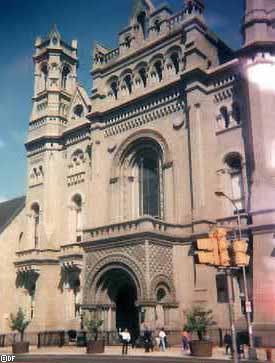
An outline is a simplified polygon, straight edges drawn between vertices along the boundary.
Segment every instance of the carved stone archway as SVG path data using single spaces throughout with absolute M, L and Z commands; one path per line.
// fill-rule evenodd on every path
M 146 300 L 148 296 L 148 289 L 146 283 L 145 277 L 142 269 L 134 260 L 127 256 L 119 254 L 112 254 L 101 259 L 91 268 L 87 274 L 83 294 L 83 304 L 97 304 L 96 298 L 97 294 L 97 290 L 96 287 L 99 280 L 103 274 L 112 269 L 120 269 L 128 273 L 131 277 L 135 283 L 137 290 L 137 300 Z
M 140 318 L 139 313 L 139 301 L 144 300 L 147 296 L 147 289 L 145 279 L 142 273 L 142 270 L 130 257 L 117 254 L 105 257 L 98 262 L 88 273 L 84 290 L 84 296 L 82 308 L 86 310 L 94 311 L 104 322 L 103 329 L 111 331 L 127 328 L 136 339 L 139 334 L 139 322 Z

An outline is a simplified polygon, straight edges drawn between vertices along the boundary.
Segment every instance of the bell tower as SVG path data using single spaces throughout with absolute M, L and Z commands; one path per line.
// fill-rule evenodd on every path
M 33 106 L 30 123 L 32 125 L 37 121 L 43 119 L 43 127 L 40 132 L 45 136 L 49 133 L 59 136 L 66 122 L 66 111 L 76 88 L 77 70 L 78 63 L 77 54 L 77 41 L 73 40 L 70 45 L 63 41 L 60 34 L 55 25 L 45 41 L 39 37 L 36 39 L 35 44 L 36 51 L 33 57 L 35 69 L 34 82 L 34 89 Z M 30 132 L 29 136 L 32 140 L 32 129 L 30 126 Z M 40 133 L 39 137 L 43 136 Z
M 63 135 L 67 125 L 69 108 L 77 86 L 77 68 L 78 64 L 77 51 L 77 41 L 73 40 L 70 45 L 63 40 L 56 27 L 54 27 L 46 39 L 37 38 L 35 42 L 36 51 L 33 57 L 34 65 L 34 91 L 32 111 L 29 124 L 28 138 L 26 144 L 28 167 L 28 185 L 26 202 L 28 219 L 28 249 L 37 248 L 42 249 L 57 246 L 57 242 L 60 238 L 58 225 L 59 221 L 58 206 L 64 204 L 63 190 L 58 188 L 64 181 L 64 158 Z

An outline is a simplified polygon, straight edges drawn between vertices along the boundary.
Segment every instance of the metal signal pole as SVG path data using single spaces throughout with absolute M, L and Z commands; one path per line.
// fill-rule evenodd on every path
M 245 266 L 241 266 L 242 271 L 244 288 L 245 304 L 245 308 L 247 323 L 249 339 L 249 349 L 248 353 L 250 361 L 251 360 L 257 360 L 257 354 L 256 350 L 254 346 L 253 332 L 251 318 L 251 310 L 247 308 L 252 306 L 250 300 L 249 302 L 247 283 L 246 271 Z M 243 239 L 242 238 L 241 223 L 240 211 L 238 207 L 234 201 L 227 195 L 224 192 L 218 191 L 214 194 L 219 197 L 223 197 L 229 200 L 235 209 L 237 214 L 237 222 L 238 226 L 239 240 Z
M 235 322 L 234 301 L 234 288 L 232 279 L 232 275 L 230 269 L 226 269 L 227 282 L 229 303 L 229 311 L 230 323 L 232 339 L 233 359 L 234 363 L 238 363 L 239 362 L 237 348 L 237 342 L 236 335 Z

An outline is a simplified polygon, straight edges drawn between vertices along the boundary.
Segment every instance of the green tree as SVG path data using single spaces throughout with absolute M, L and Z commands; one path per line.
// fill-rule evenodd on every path
M 212 326 L 216 325 L 216 323 L 213 318 L 212 311 L 213 310 L 207 310 L 200 306 L 194 306 L 193 308 L 185 312 L 185 314 L 187 321 L 185 326 L 188 331 L 193 332 L 197 332 L 197 333 L 199 340 L 203 340 L 203 338 L 205 335 L 208 328 Z
M 84 324 L 86 328 L 91 339 L 94 339 L 96 342 L 98 338 L 98 329 L 102 326 L 103 322 L 103 320 L 90 318 L 90 319 L 85 320 Z
M 22 309 L 20 308 L 19 308 L 17 313 L 15 316 L 12 314 L 10 314 L 10 327 L 13 331 L 16 330 L 20 333 L 20 337 L 22 343 L 23 341 L 24 333 L 26 329 L 30 322 L 25 319 L 25 315 Z

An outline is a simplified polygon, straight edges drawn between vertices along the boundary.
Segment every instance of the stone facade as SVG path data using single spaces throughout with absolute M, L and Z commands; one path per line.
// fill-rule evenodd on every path
M 224 287 L 217 290 L 216 282 L 218 271 L 211 267 L 197 264 L 194 257 L 194 241 L 205 236 L 214 223 L 237 229 L 236 207 L 241 213 L 241 229 L 248 239 L 253 257 L 248 271 L 249 295 L 253 300 L 255 333 L 265 336 L 266 328 L 273 330 L 275 323 L 273 271 L 275 267 L 271 256 L 274 245 L 274 126 L 274 85 L 266 89 L 264 75 L 274 73 L 274 5 L 272 0 L 247 0 L 243 25 L 244 43 L 241 49 L 234 52 L 209 30 L 205 21 L 203 0 L 187 0 L 178 14 L 173 14 L 167 4 L 156 9 L 151 1 L 136 1 L 128 27 L 120 32 L 118 48 L 111 50 L 97 43 L 93 51 L 93 89 L 90 97 L 77 81 L 77 41 L 66 44 L 57 29 L 53 29 L 46 40 L 36 39 L 33 107 L 26 146 L 28 163 L 28 182 L 25 207 L 0 234 L 1 250 L 6 262 L 1 269 L 8 301 L 0 307 L 0 331 L 8 331 L 7 317 L 21 305 L 31 319 L 29 331 L 80 328 L 80 313 L 94 313 L 104 318 L 104 330 L 112 331 L 127 325 L 127 317 L 136 317 L 132 329 L 139 330 L 144 322 L 153 328 L 181 329 L 184 322 L 184 311 L 195 303 L 212 308 L 219 328 L 228 328 L 228 307 L 219 296 Z M 242 276 L 235 274 L 235 312 L 237 324 L 243 326 L 245 319 L 241 308 Z M 215 191 L 222 191 L 234 201 L 235 209 L 228 200 L 215 197 Z

